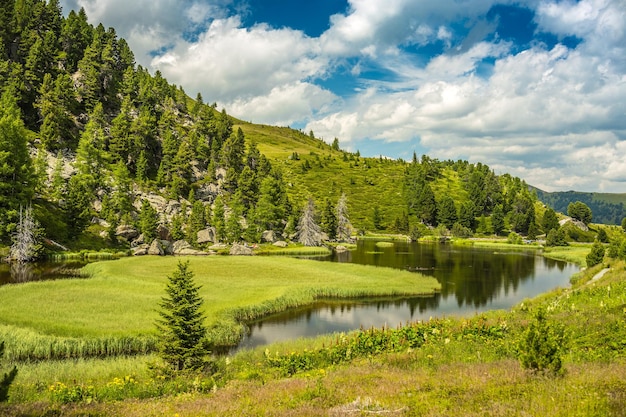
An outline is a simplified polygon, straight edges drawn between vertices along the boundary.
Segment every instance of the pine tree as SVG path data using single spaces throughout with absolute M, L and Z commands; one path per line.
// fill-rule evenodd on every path
M 166 294 L 162 299 L 159 305 L 161 309 L 159 312 L 160 318 L 157 322 L 157 327 L 159 334 L 158 354 L 173 371 L 196 370 L 206 365 L 206 358 L 210 353 L 209 344 L 206 336 L 205 317 L 203 311 L 203 300 L 199 294 L 200 287 L 195 284 L 193 272 L 189 270 L 189 262 L 178 262 L 178 268 L 168 279 Z
M 336 215 L 336 211 L 329 199 L 326 199 L 325 204 L 324 210 L 322 214 L 321 225 L 322 229 L 328 236 L 329 240 L 334 240 L 336 237 L 338 220 Z
M 28 204 L 33 194 L 33 187 L 32 162 L 28 152 L 26 130 L 22 121 L 19 109 L 13 97 L 11 89 L 6 89 L 0 102 L 0 239 L 7 236 L 14 228 L 17 221 L 19 206 Z
M 153 208 L 147 200 L 143 200 L 141 209 L 139 217 L 139 229 L 144 236 L 144 242 L 150 242 L 156 238 L 156 231 L 158 223 L 158 217 L 156 209 Z

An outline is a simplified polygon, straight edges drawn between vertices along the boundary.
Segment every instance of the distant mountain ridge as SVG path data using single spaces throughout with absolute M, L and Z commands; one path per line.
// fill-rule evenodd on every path
M 626 216 L 626 193 L 603 193 L 571 191 L 559 192 L 547 192 L 535 187 L 531 187 L 536 193 L 539 200 L 543 201 L 547 205 L 551 207 L 558 212 L 567 213 L 567 208 L 569 204 L 578 201 L 583 202 L 592 210 L 594 223 L 611 224 L 621 224 L 622 219 Z

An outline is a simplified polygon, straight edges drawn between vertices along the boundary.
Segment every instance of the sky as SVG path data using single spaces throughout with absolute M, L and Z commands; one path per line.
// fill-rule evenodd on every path
M 342 149 L 370 156 L 411 159 L 414 152 L 442 160 L 460 159 L 487 164 L 499 174 L 508 173 L 546 191 L 626 192 L 626 0 L 529 0 L 525 1 L 459 0 L 102 0 L 60 0 L 65 13 L 84 7 L 91 23 L 115 28 L 118 35 L 128 41 L 138 64 L 162 74 L 193 97 L 200 93 L 206 103 L 216 103 L 231 115 L 250 122 L 297 128 L 330 142 L 337 138 Z

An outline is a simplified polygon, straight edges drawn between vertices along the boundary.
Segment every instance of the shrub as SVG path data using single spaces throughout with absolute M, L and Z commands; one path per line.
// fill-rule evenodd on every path
M 586 258 L 586 262 L 588 267 L 592 267 L 599 264 L 603 262 L 605 253 L 605 249 L 603 245 L 599 241 L 595 241 L 592 247 L 590 252 Z
M 512 232 L 508 235 L 507 239 L 507 243 L 512 244 L 523 244 L 521 236 L 514 232 Z
M 522 367 L 529 370 L 534 373 L 542 373 L 546 375 L 557 375 L 562 373 L 562 357 L 565 339 L 563 327 L 548 321 L 545 310 L 541 308 L 536 313 L 533 321 L 522 335 L 518 345 L 518 356 Z

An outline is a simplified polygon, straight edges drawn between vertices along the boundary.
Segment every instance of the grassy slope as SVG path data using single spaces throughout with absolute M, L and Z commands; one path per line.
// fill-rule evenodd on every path
M 86 268 L 94 277 L 84 280 L 67 280 L 36 282 L 0 287 L 0 323 L 32 329 L 43 334 L 74 337 L 92 337 L 140 335 L 152 333 L 157 315 L 155 309 L 164 292 L 167 275 L 173 272 L 181 258 L 165 257 L 142 257 L 90 264 Z M 433 279 L 391 269 L 333 263 L 326 263 L 278 257 L 219 257 L 190 258 L 190 266 L 201 289 L 210 326 L 218 324 L 221 319 L 232 319 L 233 310 L 237 310 L 237 315 L 252 316 L 277 309 L 310 302 L 317 295 L 341 296 L 419 294 L 430 294 L 439 284 Z M 249 271 L 255 271 L 254 277 L 250 277 Z
M 396 217 L 401 217 L 406 208 L 403 196 L 404 170 L 405 164 L 399 161 L 381 160 L 377 158 L 358 158 L 354 156 L 345 162 L 343 152 L 332 150 L 329 145 L 293 129 L 243 123 L 233 128 L 241 127 L 248 141 L 254 140 L 262 153 L 283 170 L 285 180 L 289 185 L 287 191 L 295 207 L 302 207 L 310 195 L 314 198 L 318 210 L 322 210 L 325 199 L 329 199 L 335 206 L 342 192 L 347 194 L 350 220 L 356 228 L 373 230 L 372 218 L 374 205 L 378 205 L 386 227 L 391 226 Z M 307 160 L 312 167 L 304 173 L 302 167 Z M 294 151 L 299 155 L 300 160 L 290 159 Z

